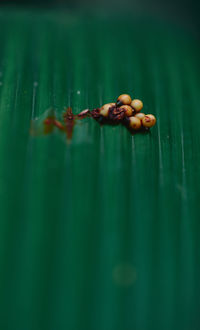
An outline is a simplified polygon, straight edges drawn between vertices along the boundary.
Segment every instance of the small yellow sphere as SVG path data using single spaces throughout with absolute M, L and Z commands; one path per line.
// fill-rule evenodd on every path
M 137 118 L 141 120 L 142 120 L 145 115 L 144 113 L 136 113 L 135 116 Z
M 156 118 L 152 115 L 150 114 L 146 115 L 145 115 L 142 120 L 142 123 L 144 127 L 148 127 L 149 128 L 154 126 L 156 122 Z
M 155 116 L 151 114 L 147 114 L 147 116 L 149 116 L 152 120 L 155 126 L 156 122 L 156 117 Z
M 103 105 L 100 109 L 100 114 L 105 117 L 108 117 L 109 113 L 110 106 L 111 108 L 113 106 L 112 103 L 110 103 Z
M 129 117 L 132 116 L 133 112 L 133 108 L 132 110 L 131 106 L 127 105 L 124 105 L 119 108 L 122 109 L 123 109 L 125 114 L 125 116 Z
M 129 120 L 130 120 L 129 123 L 130 128 L 134 130 L 139 130 L 141 127 L 141 120 L 134 116 L 132 117 L 130 117 Z
M 130 96 L 131 95 L 125 94 L 123 94 L 119 96 L 117 100 L 117 105 L 130 105 L 132 100 Z
M 136 112 L 138 112 L 142 110 L 143 106 L 143 102 L 142 101 L 138 99 L 134 99 L 131 103 L 132 108 L 133 107 Z

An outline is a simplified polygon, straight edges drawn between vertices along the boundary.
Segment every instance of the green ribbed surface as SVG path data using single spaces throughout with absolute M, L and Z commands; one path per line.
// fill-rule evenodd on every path
M 198 330 L 200 325 L 199 309 L 200 303 L 200 254 L 199 241 L 200 149 L 199 84 L 200 86 L 199 49 L 193 36 L 181 29 L 156 21 L 131 17 L 124 18 L 94 17 L 55 12 L 43 13 L 0 11 L 0 208 L 0 330 L 148 330 Z M 154 113 L 158 118 L 157 124 L 148 135 L 139 134 L 132 137 L 124 127 L 101 127 L 91 119 L 82 120 L 75 128 L 71 144 L 67 145 L 65 137 L 57 131 L 51 135 L 34 137 L 29 134 L 31 119 L 42 116 L 48 108 L 54 107 L 58 115 L 62 113 L 64 106 L 72 106 L 75 112 L 111 101 L 124 91 L 144 101 L 146 113 Z

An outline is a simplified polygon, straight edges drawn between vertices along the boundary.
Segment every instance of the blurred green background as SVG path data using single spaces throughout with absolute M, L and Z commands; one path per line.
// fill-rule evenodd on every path
M 198 330 L 200 326 L 199 308 L 200 304 L 200 249 L 199 245 L 200 147 L 199 89 L 200 83 L 198 2 L 115 2 L 111 3 L 45 2 L 3 2 L 0 11 L 0 239 L 0 330 L 133 330 L 167 330 L 171 329 Z M 76 125 L 71 144 L 67 144 L 64 136 L 56 130 L 52 135 L 46 136 L 39 134 L 42 122 L 50 106 L 55 109 L 57 116 L 61 116 L 65 106 L 72 106 L 75 113 L 88 107 L 92 108 L 114 100 L 124 91 L 144 101 L 144 112 L 156 114 L 157 124 L 148 135 L 140 134 L 133 136 L 123 127 L 100 126 L 94 121 L 87 119 Z M 38 131 L 38 136 L 29 135 L 32 121 Z

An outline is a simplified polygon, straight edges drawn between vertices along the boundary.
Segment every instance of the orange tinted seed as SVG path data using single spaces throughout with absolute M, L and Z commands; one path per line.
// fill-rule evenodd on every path
M 122 109 L 123 109 L 125 114 L 125 116 L 129 117 L 132 116 L 133 112 L 133 108 L 132 110 L 131 106 L 127 105 L 124 105 L 119 108 Z
M 142 101 L 138 99 L 134 99 L 131 103 L 131 105 L 135 110 L 137 112 L 141 111 L 143 107 L 143 102 Z
M 155 125 L 156 121 L 156 117 L 155 116 L 151 114 L 147 114 L 147 116 L 149 116 L 153 122 L 153 125 Z
M 112 103 L 110 103 L 103 105 L 100 109 L 100 114 L 105 117 L 108 117 L 109 113 L 109 110 L 111 106 L 112 108 Z
M 154 126 L 156 122 L 156 118 L 152 115 L 145 115 L 142 120 L 142 123 L 144 127 L 148 127 L 149 128 Z
M 135 130 L 139 130 L 141 127 L 141 120 L 134 116 L 132 117 L 130 117 L 129 120 L 129 125 L 131 129 Z
M 121 105 L 130 105 L 132 100 L 130 96 L 131 95 L 125 94 L 123 94 L 119 96 L 117 100 L 117 104 L 118 106 Z

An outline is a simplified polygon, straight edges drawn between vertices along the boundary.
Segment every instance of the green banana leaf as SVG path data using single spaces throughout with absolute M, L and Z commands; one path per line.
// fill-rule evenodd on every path
M 199 211 L 200 191 L 200 137 L 199 94 L 200 79 L 199 56 L 199 44 L 193 31 L 167 21 L 143 16 L 73 13 L 73 12 L 1 9 L 0 14 L 0 279 L 0 329 L 5 330 L 151 330 L 195 330 L 199 329 L 200 285 Z M 70 144 L 66 140 L 66 136 L 56 129 L 50 135 L 43 134 L 42 121 L 52 108 L 57 117 L 61 117 L 65 107 L 71 106 L 75 114 L 86 108 L 91 109 L 115 100 L 121 93 L 130 93 L 132 97 L 143 99 L 145 113 L 153 113 L 157 118 L 157 123 L 150 133 L 132 135 L 122 126 L 101 126 L 89 117 L 76 123 Z

